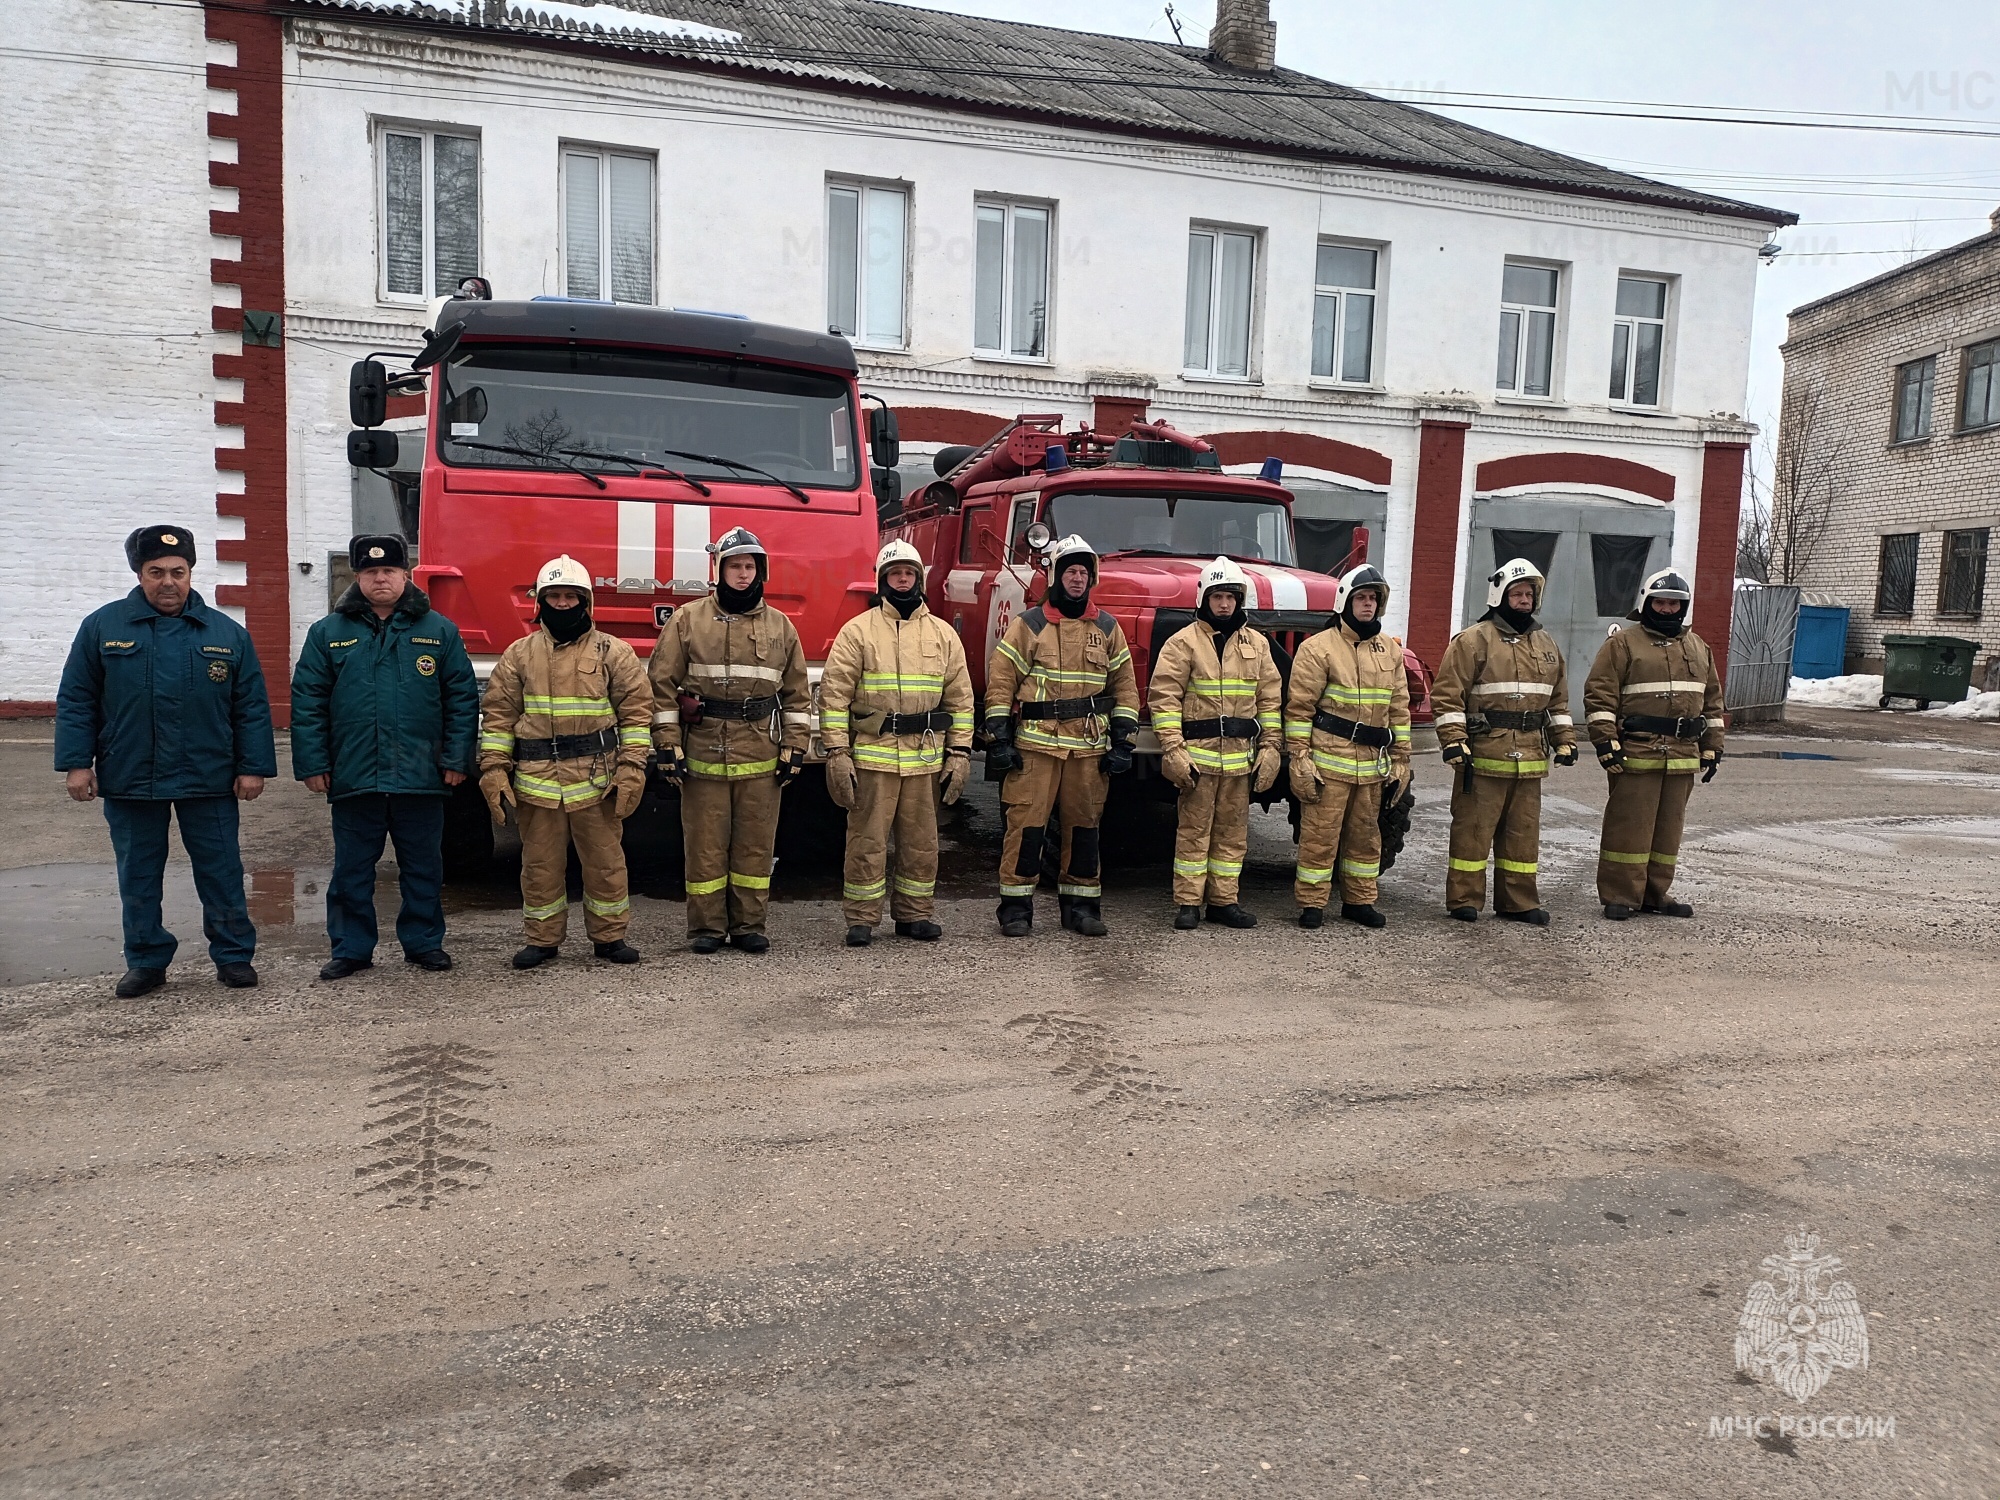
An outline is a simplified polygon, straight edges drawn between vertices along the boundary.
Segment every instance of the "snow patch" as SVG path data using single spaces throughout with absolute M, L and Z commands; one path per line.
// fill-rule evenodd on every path
M 1848 709 L 1878 709 L 1882 694 L 1884 678 L 1880 675 L 1857 674 L 1817 679 L 1794 677 L 1790 679 L 1787 701 L 1809 706 Z
M 2000 692 L 1979 692 L 1973 689 L 1964 701 L 1925 711 L 1923 716 L 1967 720 L 2000 720 Z
M 611 4 L 583 4 L 565 0 L 529 0 L 525 3 L 510 3 L 507 7 L 509 23 L 532 25 L 568 22 L 613 32 L 628 31 L 643 35 L 723 45 L 739 45 L 745 40 L 742 33 Z

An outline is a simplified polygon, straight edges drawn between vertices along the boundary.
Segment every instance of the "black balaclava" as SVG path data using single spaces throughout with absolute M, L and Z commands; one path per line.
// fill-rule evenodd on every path
M 1504 599 L 1501 603 L 1493 607 L 1491 613 L 1501 621 L 1504 626 L 1517 635 L 1525 636 L 1536 627 L 1533 611 L 1524 613 L 1516 611 L 1509 607 Z
M 1226 639 L 1243 625 L 1245 618 L 1244 602 L 1239 598 L 1237 608 L 1227 617 L 1217 617 L 1210 610 L 1209 600 L 1219 589 L 1211 589 L 1203 594 L 1197 616 L 1219 636 Z
M 1068 565 L 1067 559 L 1058 559 L 1046 601 L 1065 617 L 1071 619 L 1080 618 L 1088 607 L 1090 594 L 1088 585 L 1081 595 L 1069 596 L 1059 578 Z
M 1377 599 L 1377 611 L 1374 617 L 1366 622 L 1357 621 L 1352 612 L 1352 598 L 1349 599 L 1342 609 L 1340 618 L 1355 635 L 1362 641 L 1370 640 L 1381 632 L 1382 624 L 1382 605 L 1379 590 L 1370 589 Z
M 726 613 L 740 615 L 752 611 L 763 602 L 764 580 L 760 566 L 759 575 L 752 585 L 743 589 L 734 588 L 718 579 L 715 588 L 715 596 L 719 607 Z
M 584 602 L 565 609 L 558 609 L 546 603 L 538 604 L 537 618 L 559 645 L 567 645 L 582 637 L 591 627 L 590 605 L 586 594 Z
M 1662 616 L 1655 608 L 1656 601 L 1649 601 L 1641 612 L 1641 623 L 1647 629 L 1655 633 L 1669 638 L 1677 636 L 1684 630 L 1687 613 L 1686 601 L 1682 601 L 1679 613 L 1671 617 Z
M 906 591 L 891 590 L 883 583 L 878 583 L 878 598 L 895 610 L 903 620 L 909 619 L 917 607 L 924 602 L 924 594 L 920 585 Z

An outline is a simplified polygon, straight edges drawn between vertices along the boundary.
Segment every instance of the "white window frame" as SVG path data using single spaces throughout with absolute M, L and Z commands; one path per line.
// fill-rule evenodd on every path
M 1320 386 L 1337 386 L 1352 389 L 1379 389 L 1384 328 L 1382 314 L 1387 246 L 1381 243 L 1322 236 L 1315 242 L 1314 326 L 1316 330 L 1320 299 L 1329 298 L 1336 300 L 1336 314 L 1332 345 L 1336 373 L 1343 367 L 1343 352 L 1348 326 L 1350 298 L 1359 297 L 1370 299 L 1371 319 L 1367 377 L 1354 381 L 1339 373 L 1311 374 L 1310 383 Z M 1321 246 L 1370 252 L 1374 257 L 1374 285 L 1367 289 L 1320 284 L 1317 278 L 1317 252 Z
M 910 295 L 912 186 L 907 182 L 875 180 L 854 177 L 828 176 L 823 193 L 826 254 L 826 325 L 831 329 L 837 326 L 833 301 L 834 244 L 833 227 L 833 193 L 842 192 L 857 193 L 854 295 L 854 329 L 843 333 L 856 347 L 890 351 L 905 351 L 910 345 Z M 868 233 L 868 207 L 872 195 L 894 195 L 901 203 L 901 261 L 896 278 L 899 334 L 893 339 L 867 334 L 870 312 L 866 249 Z
M 1608 395 L 1611 405 L 1645 411 L 1657 411 L 1667 408 L 1670 353 L 1670 330 L 1675 300 L 1675 278 L 1657 273 L 1619 271 L 1616 282 L 1643 282 L 1661 287 L 1661 314 L 1658 318 L 1617 313 L 1615 282 L 1612 354 L 1614 379 L 1622 373 L 1625 395 Z M 1634 396 L 1638 351 L 1638 335 L 1641 324 L 1659 328 L 1659 366 L 1656 376 L 1656 399 L 1651 402 L 1638 401 Z M 1622 372 L 1616 368 L 1618 338 L 1621 328 L 1625 333 L 1626 352 Z
M 1194 309 L 1184 300 L 1183 355 L 1182 376 L 1189 380 L 1252 384 L 1260 382 L 1260 336 L 1265 229 L 1249 226 L 1194 221 L 1188 226 L 1188 271 L 1186 293 L 1192 294 L 1194 241 L 1198 236 L 1210 238 L 1209 273 L 1205 314 L 1207 363 L 1201 367 L 1187 363 L 1186 356 Z M 1224 259 L 1220 252 L 1226 238 L 1242 238 L 1249 242 L 1251 259 L 1248 281 L 1248 304 L 1245 310 L 1245 369 L 1241 374 L 1217 369 L 1217 315 Z
M 659 181 L 657 154 L 644 150 L 566 141 L 559 143 L 558 204 L 558 281 L 568 296 L 571 247 L 569 241 L 569 193 L 574 161 L 591 159 L 598 179 L 599 300 L 636 305 L 658 305 Z M 648 236 L 647 296 L 642 299 L 617 298 L 609 265 L 611 238 L 611 162 L 614 158 L 643 162 L 648 172 L 647 232 Z
M 397 305 L 420 306 L 457 288 L 436 286 L 435 189 L 435 143 L 440 137 L 472 141 L 479 152 L 475 176 L 476 208 L 473 221 L 475 270 L 466 274 L 484 274 L 483 218 L 486 199 L 483 180 L 485 157 L 480 131 L 463 127 L 408 124 L 390 120 L 375 120 L 375 134 L 378 300 Z M 390 233 L 388 143 L 391 136 L 416 137 L 422 141 L 422 252 L 423 290 L 416 293 L 390 290 Z
M 1522 257 L 1507 257 L 1503 264 L 1503 286 L 1500 310 L 1502 328 L 1510 315 L 1518 318 L 1511 386 L 1499 385 L 1497 372 L 1498 333 L 1496 337 L 1496 395 L 1499 400 L 1550 403 L 1559 402 L 1562 386 L 1563 350 L 1565 323 L 1563 304 L 1568 291 L 1569 269 L 1566 265 Z M 1527 393 L 1523 377 L 1528 345 L 1526 334 L 1532 314 L 1551 313 L 1550 355 L 1547 392 Z M 1516 267 L 1553 272 L 1557 278 L 1553 306 L 1509 303 L 1505 300 L 1504 281 L 1506 268 Z
M 975 226 L 972 262 L 974 302 L 972 349 L 979 359 L 1045 365 L 1052 362 L 1057 234 L 1056 205 L 1050 201 L 982 194 L 974 198 Z M 1021 353 L 1008 348 L 1015 310 L 1016 227 L 1021 210 L 1043 214 L 1046 228 L 1043 270 L 1041 348 L 1040 353 Z M 1001 275 L 1000 346 L 991 348 L 980 344 L 978 323 L 979 233 L 980 213 L 997 209 L 1004 215 Z

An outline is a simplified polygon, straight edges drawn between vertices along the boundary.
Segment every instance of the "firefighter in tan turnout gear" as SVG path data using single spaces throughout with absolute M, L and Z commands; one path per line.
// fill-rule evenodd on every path
M 833 802 L 848 810 L 843 895 L 847 945 L 868 945 L 887 894 L 897 936 L 929 941 L 942 935 L 933 913 L 938 859 L 937 802 L 956 803 L 968 777 L 975 700 L 962 644 L 955 632 L 927 610 L 921 554 L 899 539 L 882 547 L 876 562 L 877 596 L 874 607 L 842 626 L 828 654 L 820 691 L 821 739 L 827 753 L 826 784 Z M 895 865 L 891 895 L 888 850 L 893 830 Z
M 1502 919 L 1542 926 L 1550 921 L 1537 893 L 1541 787 L 1551 764 L 1573 767 L 1578 757 L 1565 663 L 1554 638 L 1534 621 L 1546 581 L 1529 560 L 1516 558 L 1502 565 L 1488 580 L 1488 608 L 1481 620 L 1452 639 L 1438 670 L 1432 692 L 1436 728 L 1444 761 L 1454 774 L 1446 904 L 1451 918 L 1475 922 L 1485 897 L 1488 855 L 1496 867 L 1494 909 Z
M 999 930 L 1008 937 L 1026 937 L 1031 931 L 1034 895 L 1041 873 L 1045 826 L 1053 809 L 1061 822 L 1059 905 L 1063 926 L 1086 936 L 1102 936 L 1099 822 L 1107 793 L 1107 776 L 1131 770 L 1140 703 L 1129 645 L 1115 620 L 1089 602 L 1098 571 L 1096 554 L 1081 536 L 1071 535 L 1052 543 L 1045 557 L 1049 588 L 1042 604 L 1026 610 L 1009 624 L 989 663 L 985 726 L 988 774 L 1004 774 L 1001 797 L 1007 815 L 1000 870 Z
M 1387 922 L 1376 907 L 1382 843 L 1379 817 L 1386 793 L 1392 803 L 1410 778 L 1410 705 L 1402 642 L 1382 632 L 1381 617 L 1390 597 L 1389 583 L 1375 567 L 1363 564 L 1341 577 L 1336 595 L 1336 619 L 1301 646 L 1291 669 L 1285 719 L 1292 789 L 1302 802 L 1295 889 L 1301 927 L 1319 928 L 1337 872 L 1341 891 L 1341 917 L 1371 929 Z
M 1257 919 L 1238 902 L 1239 881 L 1247 845 L 1249 798 L 1272 787 L 1282 766 L 1281 677 L 1265 637 L 1246 622 L 1250 580 L 1232 560 L 1220 556 L 1205 568 L 1199 583 L 1198 618 L 1172 636 L 1161 649 L 1148 682 L 1151 723 L 1162 750 L 1161 773 L 1180 791 L 1173 879 L 1176 930 L 1194 929 L 1202 919 L 1204 902 L 1208 920 L 1238 928 L 1254 927 Z
M 763 600 L 769 565 L 767 552 L 754 533 L 738 526 L 709 546 L 714 566 L 713 595 L 667 617 L 648 667 L 656 705 L 651 721 L 661 776 L 681 789 L 687 919 L 692 951 L 712 954 L 726 942 L 744 952 L 763 953 L 769 945 L 765 927 L 782 790 L 803 768 L 810 724 L 808 676 L 801 641 L 789 617 Z
M 1643 583 L 1632 625 L 1619 630 L 1601 647 L 1585 683 L 1586 729 L 1610 778 L 1596 877 L 1606 919 L 1625 921 L 1635 908 L 1645 913 L 1692 917 L 1692 906 L 1669 899 L 1689 797 L 1697 770 L 1705 782 L 1714 778 L 1723 755 L 1724 725 L 1721 685 L 1709 647 L 1687 627 L 1692 591 L 1685 577 L 1671 569 L 1655 573 Z
M 542 567 L 533 590 L 538 631 L 509 645 L 491 674 L 482 703 L 479 749 L 480 786 L 496 825 L 513 805 L 522 843 L 521 881 L 526 945 L 513 958 L 514 967 L 527 970 L 556 957 L 567 930 L 566 866 L 569 846 L 574 843 L 582 869 L 586 931 L 597 957 L 619 963 L 637 962 L 640 954 L 625 941 L 631 912 L 620 826 L 643 799 L 651 698 L 644 670 L 629 644 L 592 627 L 592 584 L 588 569 L 564 554 Z

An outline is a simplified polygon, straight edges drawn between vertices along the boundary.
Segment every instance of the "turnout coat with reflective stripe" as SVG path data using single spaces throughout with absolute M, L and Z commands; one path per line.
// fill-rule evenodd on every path
M 920 603 L 906 621 L 886 602 L 847 622 L 834 639 L 823 674 L 820 695 L 822 745 L 829 752 L 850 747 L 857 767 L 909 776 L 940 771 L 946 748 L 969 750 L 972 740 L 974 696 L 962 644 L 956 634 Z M 943 708 L 952 715 L 946 730 L 895 735 L 868 732 L 854 725 L 852 716 L 876 709 L 906 714 Z
M 1700 750 L 1723 750 L 1724 734 L 1722 689 L 1710 649 L 1700 637 L 1686 630 L 1673 637 L 1658 635 L 1635 622 L 1612 635 L 1600 649 L 1585 684 L 1586 733 L 1599 747 L 1617 738 L 1623 746 L 1627 771 L 1691 772 L 1699 769 Z M 1698 737 L 1676 738 L 1622 729 L 1625 718 L 1636 715 L 1704 720 L 1704 732 Z
M 986 712 L 989 719 L 1011 714 L 1015 704 L 1110 695 L 1115 702 L 1110 715 L 1061 720 L 1022 718 L 1016 732 L 1019 746 L 1058 758 L 1101 755 L 1109 749 L 1108 719 L 1121 718 L 1136 726 L 1140 703 L 1129 647 L 1118 623 L 1107 613 L 1097 610 L 1072 621 L 1053 609 L 1026 611 L 1012 621 L 989 662 Z
M 1364 642 L 1343 620 L 1305 641 L 1292 666 L 1285 715 L 1285 736 L 1293 757 L 1309 753 L 1321 779 L 1361 784 L 1383 780 L 1392 770 L 1397 781 L 1408 778 L 1410 761 L 1410 705 L 1402 641 L 1381 631 Z M 1321 710 L 1357 723 L 1391 730 L 1393 744 L 1380 748 L 1359 744 L 1313 725 L 1313 716 Z
M 558 645 L 544 627 L 508 646 L 490 677 L 482 705 L 478 763 L 481 774 L 496 768 L 511 769 L 517 797 L 534 805 L 574 809 L 591 805 L 604 798 L 617 765 L 645 765 L 652 700 L 644 669 L 629 644 L 594 628 L 569 645 Z M 616 727 L 616 748 L 599 754 L 555 760 L 517 758 L 516 742 L 589 734 Z
M 742 614 L 729 614 L 712 597 L 675 610 L 662 629 L 648 668 L 653 694 L 653 741 L 661 749 L 682 746 L 694 776 L 730 779 L 774 774 L 780 745 L 804 752 L 810 731 L 810 690 L 804 653 L 796 628 L 784 613 L 766 603 Z M 683 691 L 716 700 L 739 701 L 776 696 L 781 701 L 774 716 L 750 723 L 707 716 L 692 729 L 682 724 L 677 699 Z
M 1576 732 L 1570 711 L 1566 665 L 1554 638 L 1538 625 L 1525 636 L 1514 634 L 1497 618 L 1487 617 L 1457 635 L 1447 647 L 1431 690 L 1440 745 L 1470 742 L 1475 774 L 1508 777 L 1545 777 L 1549 770 L 1549 747 L 1575 744 Z M 1491 709 L 1515 714 L 1547 709 L 1550 716 L 1547 731 L 1490 727 L 1470 734 L 1470 722 Z
M 1282 681 L 1265 636 L 1245 623 L 1232 633 L 1219 653 L 1214 629 L 1198 619 L 1174 634 L 1162 647 L 1150 676 L 1148 693 L 1152 727 L 1163 752 L 1184 748 L 1194 767 L 1227 776 L 1250 773 L 1257 749 L 1280 747 Z M 1224 717 L 1256 720 L 1258 731 L 1255 739 L 1206 737 L 1189 742 L 1181 732 L 1184 721 Z

